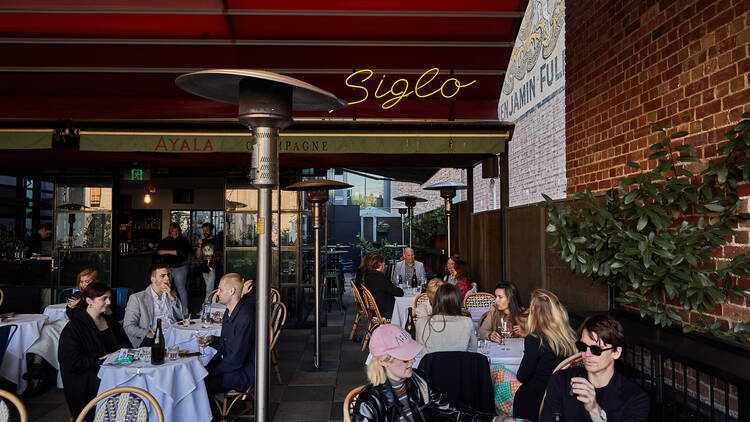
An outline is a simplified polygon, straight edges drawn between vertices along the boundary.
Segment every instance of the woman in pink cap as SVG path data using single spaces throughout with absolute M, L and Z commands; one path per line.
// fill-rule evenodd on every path
M 412 368 L 416 357 L 424 346 L 412 339 L 410 335 L 399 326 L 387 324 L 378 327 L 372 334 L 369 347 L 373 357 L 367 367 L 367 374 L 370 384 L 364 388 L 358 397 L 353 410 L 352 421 L 382 421 L 389 422 L 406 421 L 421 422 L 430 420 L 430 415 L 437 414 L 454 421 L 499 421 L 500 417 L 478 412 L 453 402 L 431 385 L 419 370 Z

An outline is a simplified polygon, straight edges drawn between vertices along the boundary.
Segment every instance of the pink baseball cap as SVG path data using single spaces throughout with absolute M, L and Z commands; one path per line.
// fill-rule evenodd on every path
M 384 324 L 375 329 L 372 334 L 369 345 L 370 353 L 374 356 L 378 356 L 389 355 L 401 360 L 409 360 L 415 357 L 425 347 L 417 342 L 402 328 L 396 325 L 388 324 Z

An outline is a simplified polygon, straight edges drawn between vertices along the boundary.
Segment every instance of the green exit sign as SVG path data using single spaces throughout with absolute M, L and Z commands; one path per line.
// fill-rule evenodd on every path
M 150 180 L 150 170 L 141 168 L 132 168 L 128 169 L 123 169 L 123 180 L 130 181 L 146 181 Z

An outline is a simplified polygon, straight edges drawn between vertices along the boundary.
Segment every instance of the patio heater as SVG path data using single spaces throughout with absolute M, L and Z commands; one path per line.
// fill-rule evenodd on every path
M 314 262 L 315 282 L 314 286 L 315 290 L 315 350 L 313 361 L 315 368 L 319 368 L 320 362 L 320 229 L 322 225 L 321 207 L 329 200 L 329 190 L 336 189 L 346 189 L 354 186 L 349 184 L 332 180 L 324 179 L 312 179 L 295 183 L 284 188 L 284 190 L 297 191 L 304 191 L 306 200 L 312 204 L 312 224 L 314 231 Z
M 466 189 L 467 186 L 459 183 L 449 182 L 443 182 L 435 184 L 422 188 L 428 190 L 440 191 L 440 195 L 445 201 L 447 232 L 447 256 L 451 257 L 451 239 L 452 235 L 451 230 L 452 200 L 456 195 L 456 191 Z
M 401 220 L 401 244 L 404 244 L 405 240 L 405 233 L 403 225 L 404 223 L 404 214 L 405 216 L 408 211 L 408 207 L 402 205 L 400 206 L 393 207 L 391 208 L 397 209 L 399 214 L 400 214 Z
M 278 184 L 279 171 L 278 146 L 279 131 L 292 125 L 292 110 L 328 110 L 346 107 L 346 103 L 330 93 L 299 80 L 271 72 L 252 70 L 212 69 L 181 75 L 175 81 L 181 89 L 201 97 L 221 102 L 239 105 L 238 121 L 252 131 L 252 146 L 247 152 L 252 152 L 249 178 L 258 191 L 258 213 L 257 226 L 258 244 L 256 330 L 256 371 L 255 404 L 256 420 L 268 421 L 269 387 L 269 298 L 271 275 L 271 217 L 272 211 L 271 192 Z
M 409 248 L 413 248 L 412 244 L 413 242 L 413 209 L 417 203 L 425 202 L 428 200 L 410 195 L 404 195 L 392 199 L 396 201 L 404 202 L 407 207 L 408 213 L 408 220 L 410 224 L 409 231 L 409 242 L 408 244 Z

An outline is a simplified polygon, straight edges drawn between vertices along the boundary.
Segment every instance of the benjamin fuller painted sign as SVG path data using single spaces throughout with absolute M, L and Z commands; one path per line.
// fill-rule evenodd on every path
M 516 122 L 519 118 L 546 99 L 565 89 L 565 5 L 564 0 L 531 0 L 528 4 L 514 47 L 504 81 L 498 107 L 498 117 L 500 121 Z

